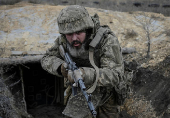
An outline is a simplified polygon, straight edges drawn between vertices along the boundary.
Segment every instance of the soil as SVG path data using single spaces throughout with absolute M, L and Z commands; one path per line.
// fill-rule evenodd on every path
M 112 30 L 117 36 L 122 47 L 132 47 L 136 48 L 136 53 L 128 54 L 124 55 L 124 59 L 128 62 L 129 67 L 133 70 L 135 75 L 132 82 L 132 90 L 131 94 L 122 107 L 121 105 L 121 113 L 119 117 L 122 118 L 170 118 L 170 51 L 170 37 L 169 33 L 170 29 L 169 25 L 170 23 L 170 17 L 165 17 L 164 15 L 155 13 L 148 12 L 144 14 L 141 12 L 132 12 L 130 13 L 105 10 L 103 9 L 87 8 L 90 14 L 91 15 L 98 14 L 100 18 L 101 25 L 109 25 Z M 11 51 L 44 51 L 51 47 L 53 43 L 52 43 L 57 37 L 59 33 L 57 28 L 55 27 L 56 23 L 56 16 L 64 6 L 59 6 L 41 5 L 22 2 L 14 5 L 5 5 L 0 6 L 0 54 L 1 58 L 7 57 L 11 57 Z M 35 109 L 28 111 L 36 118 L 52 118 L 56 117 L 58 118 L 63 117 L 61 114 L 63 107 L 45 106 L 46 107 L 41 106 L 35 110 Z M 146 58 L 147 50 L 147 40 L 144 28 L 142 26 L 140 20 L 143 18 L 148 18 L 154 21 L 152 25 L 151 24 L 151 29 L 154 29 L 150 36 L 151 40 L 150 58 Z M 19 31 L 23 29 L 23 32 Z M 138 16 L 140 19 L 138 20 Z

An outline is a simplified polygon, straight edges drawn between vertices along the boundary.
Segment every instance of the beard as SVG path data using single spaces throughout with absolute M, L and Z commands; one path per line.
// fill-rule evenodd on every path
M 74 44 L 69 44 L 67 41 L 67 49 L 69 53 L 72 57 L 84 59 L 88 59 L 88 53 L 89 53 L 87 49 L 86 51 L 86 47 L 85 49 L 86 45 L 85 43 L 82 43 L 80 48 L 79 48 L 72 46 Z

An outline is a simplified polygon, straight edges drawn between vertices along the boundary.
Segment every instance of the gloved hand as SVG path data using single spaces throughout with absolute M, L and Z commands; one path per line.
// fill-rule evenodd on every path
M 67 64 L 65 63 L 64 62 L 61 66 L 61 73 L 64 77 L 65 78 L 69 77 L 68 76 Z
M 85 73 L 83 69 L 82 68 L 78 68 L 80 69 L 72 71 L 70 69 L 68 72 L 68 80 L 72 83 L 74 83 L 77 82 L 81 77 L 84 81 L 84 75 Z M 74 73 L 75 80 L 74 81 L 73 74 Z

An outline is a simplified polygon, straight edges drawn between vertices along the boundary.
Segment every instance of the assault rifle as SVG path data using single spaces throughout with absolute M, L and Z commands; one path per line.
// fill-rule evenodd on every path
M 73 77 L 75 84 L 79 86 L 78 87 L 80 87 L 81 91 L 83 94 L 88 104 L 88 106 L 94 118 L 95 116 L 96 118 L 97 112 L 96 113 L 95 109 L 92 102 L 91 101 L 91 95 L 88 95 L 86 91 L 86 88 L 83 81 L 82 77 L 78 78 L 75 78 L 76 76 L 74 72 L 74 71 L 79 69 L 76 65 L 76 63 L 72 61 L 72 60 L 68 53 L 64 51 L 64 49 L 62 45 L 60 45 L 59 48 L 61 56 L 62 56 L 67 64 L 68 68 L 69 71 L 70 69 L 73 73 L 72 77 Z M 72 91 L 73 95 L 76 95 L 77 93 L 77 88 L 76 86 L 72 85 Z

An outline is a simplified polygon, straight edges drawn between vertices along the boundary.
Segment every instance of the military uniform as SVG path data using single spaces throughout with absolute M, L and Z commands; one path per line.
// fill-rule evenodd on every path
M 117 37 L 115 36 L 107 26 L 103 26 L 102 28 L 106 29 L 106 33 L 102 34 L 101 39 L 97 46 L 95 47 L 94 54 L 94 61 L 97 66 L 99 69 L 99 78 L 98 78 L 96 90 L 100 93 L 102 94 L 100 101 L 100 102 L 96 107 L 96 109 L 98 113 L 97 118 L 117 118 L 118 116 L 118 111 L 117 107 L 118 107 L 116 100 L 116 95 L 114 89 L 114 87 L 118 85 L 120 80 L 122 79 L 124 72 L 124 67 L 123 60 L 121 52 L 121 48 L 118 41 Z M 93 28 L 93 32 L 88 39 L 86 39 L 87 42 L 91 42 L 95 36 L 101 26 L 100 27 L 99 22 L 97 19 L 96 21 L 94 17 L 87 16 L 86 11 L 83 15 L 81 12 L 76 13 L 72 16 L 73 18 L 66 19 L 67 14 L 65 17 L 66 12 L 71 12 L 72 9 L 76 11 L 75 9 L 83 9 L 84 11 L 84 8 L 76 5 L 74 6 L 68 7 L 61 11 L 63 12 L 58 16 L 63 18 L 58 19 L 59 31 L 62 34 L 56 40 L 54 46 L 50 48 L 42 59 L 41 62 L 43 68 L 50 73 L 59 77 L 63 76 L 57 71 L 60 66 L 64 63 L 64 61 L 59 51 L 59 45 L 63 45 L 65 49 L 70 55 L 78 67 L 83 69 L 85 73 L 84 74 L 84 82 L 85 86 L 89 87 L 92 86 L 96 78 L 96 71 L 91 64 L 89 58 L 89 48 L 87 49 L 85 53 L 84 53 L 78 57 L 75 57 L 69 52 L 67 44 L 68 43 L 66 38 L 64 34 L 75 32 L 80 30 L 85 29 Z M 85 24 L 90 23 L 83 27 L 83 26 L 82 22 L 78 22 L 78 20 L 84 21 Z M 72 22 L 72 25 L 68 24 Z M 81 28 L 78 26 L 82 26 Z M 85 44 L 88 45 L 89 43 Z M 62 14 L 65 13 L 64 15 Z

